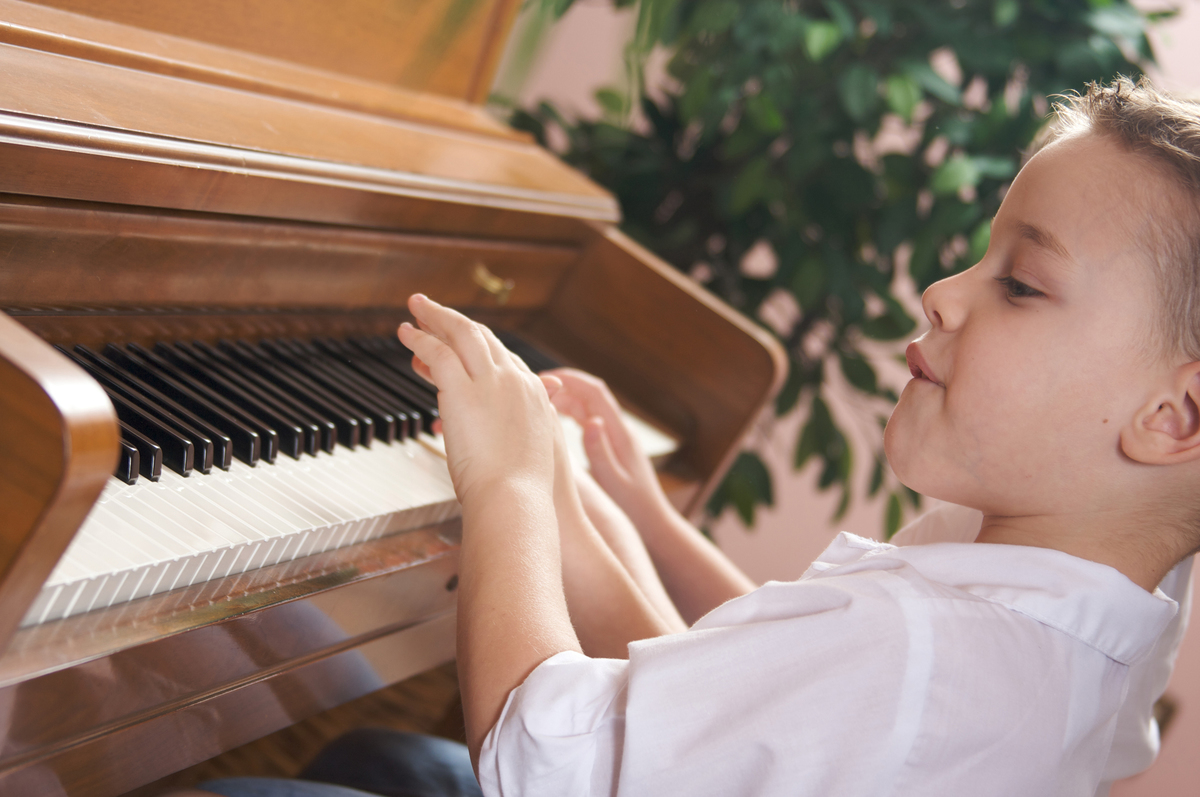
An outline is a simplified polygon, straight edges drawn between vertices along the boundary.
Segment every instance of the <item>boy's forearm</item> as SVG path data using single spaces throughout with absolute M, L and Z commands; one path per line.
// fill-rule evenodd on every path
M 572 623 L 587 656 L 627 659 L 629 642 L 686 630 L 685 625 L 674 610 L 665 617 L 652 605 L 643 591 L 581 510 L 560 511 L 564 586 Z
M 658 616 L 672 632 L 685 630 L 687 625 L 671 600 L 656 570 L 644 543 L 632 522 L 594 480 L 585 472 L 576 472 L 574 482 L 586 517 Z
M 638 525 L 650 556 L 669 595 L 686 622 L 690 624 L 726 601 L 754 590 L 758 586 L 664 499 L 662 504 L 643 514 Z
M 572 628 L 563 592 L 558 534 L 552 496 L 548 486 L 499 483 L 476 495 L 464 505 L 458 621 L 458 660 L 468 745 L 475 761 L 484 738 L 497 720 L 509 693 L 541 662 L 564 650 L 581 650 Z

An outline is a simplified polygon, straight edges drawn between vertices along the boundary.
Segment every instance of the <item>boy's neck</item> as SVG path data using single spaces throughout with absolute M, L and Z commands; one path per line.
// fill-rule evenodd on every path
M 1009 517 L 986 515 L 976 542 L 998 544 L 1022 545 L 1052 549 L 1112 567 L 1146 590 L 1153 592 L 1168 572 L 1190 552 L 1175 550 L 1176 546 L 1165 544 L 1164 524 L 1160 519 L 1150 520 L 1144 515 L 1135 518 L 1121 513 L 1102 513 L 1088 516 L 1043 516 Z M 1157 528 L 1148 528 L 1148 524 L 1154 524 Z

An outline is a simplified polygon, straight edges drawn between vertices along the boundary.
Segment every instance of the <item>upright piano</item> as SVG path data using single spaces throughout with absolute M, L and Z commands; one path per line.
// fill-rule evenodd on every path
M 393 337 L 408 295 L 418 290 L 504 330 L 534 351 L 605 377 L 629 412 L 679 442 L 660 472 L 681 508 L 700 508 L 782 376 L 782 352 L 769 336 L 617 231 L 619 209 L 611 196 L 481 108 L 521 0 L 206 0 L 0 0 L 0 650 L 0 795 L 116 795 L 453 658 L 459 511 L 427 432 L 434 409 L 406 377 Z M 152 439 L 163 424 L 182 441 Z

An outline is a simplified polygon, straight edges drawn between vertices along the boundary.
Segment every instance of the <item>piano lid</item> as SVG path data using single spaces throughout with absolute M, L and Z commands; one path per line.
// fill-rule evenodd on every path
M 407 225 L 415 200 L 554 217 L 614 222 L 620 216 L 614 198 L 523 136 L 507 130 L 479 108 L 461 101 L 263 55 L 15 0 L 0 0 L 0 71 L 6 78 L 0 97 L 0 191 L 67 199 L 431 231 L 460 232 L 451 219 L 422 216 Z M 187 13 L 152 13 L 150 4 L 116 4 L 113 16 L 190 31 Z M 503 39 L 514 2 L 467 3 L 506 28 L 493 32 Z M 403 15 L 381 15 L 391 23 L 397 48 L 413 35 Z M 306 3 L 295 13 L 312 25 L 324 24 L 317 3 Z M 420 3 L 444 11 L 443 24 L 459 2 Z M 405 67 L 398 82 L 413 84 L 420 69 Z M 419 87 L 444 89 L 431 72 Z M 273 40 L 276 30 L 261 30 L 264 40 Z M 480 232 L 476 218 L 462 228 Z M 364 3 L 381 14 L 384 3 Z

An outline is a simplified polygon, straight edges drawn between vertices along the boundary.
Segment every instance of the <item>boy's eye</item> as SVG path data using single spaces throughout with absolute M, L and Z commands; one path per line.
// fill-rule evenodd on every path
M 1044 296 L 1042 292 L 1023 283 L 1011 276 L 997 277 L 996 281 L 1004 287 L 1009 298 L 1024 298 Z

